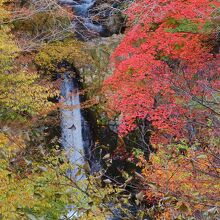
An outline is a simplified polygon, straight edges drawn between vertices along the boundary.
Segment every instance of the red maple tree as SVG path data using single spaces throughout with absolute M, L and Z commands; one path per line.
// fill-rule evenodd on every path
M 217 34 L 216 35 L 217 25 L 215 20 L 218 16 L 220 3 L 215 0 L 136 0 L 127 11 L 129 27 L 124 38 L 116 49 L 112 56 L 111 62 L 114 69 L 113 74 L 105 82 L 105 91 L 109 101 L 109 107 L 115 110 L 121 114 L 121 120 L 119 128 L 120 135 L 126 135 L 137 127 L 137 119 L 148 120 L 154 128 L 151 137 L 151 141 L 155 143 L 167 141 L 173 138 L 178 139 L 184 137 L 192 124 L 206 124 L 210 118 L 210 113 L 212 113 L 212 120 L 214 124 L 214 117 L 220 115 L 217 109 L 216 93 L 219 92 L 220 85 L 217 78 L 220 67 L 220 57 L 218 53 Z M 193 136 L 192 128 L 191 130 L 191 136 Z

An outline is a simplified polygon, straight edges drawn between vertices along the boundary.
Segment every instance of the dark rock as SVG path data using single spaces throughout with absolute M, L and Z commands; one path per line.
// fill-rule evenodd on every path
M 122 32 L 125 26 L 124 21 L 124 19 L 121 13 L 116 13 L 118 14 L 115 14 L 109 17 L 108 18 L 104 24 L 105 28 L 107 29 L 110 34 L 110 35 L 117 34 Z

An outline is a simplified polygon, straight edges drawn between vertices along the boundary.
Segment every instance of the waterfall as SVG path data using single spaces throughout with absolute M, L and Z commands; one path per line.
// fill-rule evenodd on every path
M 77 180 L 85 178 L 85 174 L 81 173 L 78 177 L 79 167 L 83 166 L 85 162 L 85 156 L 90 160 L 90 152 L 91 138 L 89 126 L 85 120 L 81 113 L 80 106 L 80 99 L 77 82 L 76 78 L 72 78 L 70 74 L 66 73 L 63 76 L 63 81 L 61 89 L 61 101 L 62 105 L 61 112 L 61 130 L 62 135 L 61 139 L 61 143 L 65 150 L 67 155 L 70 163 L 76 167 L 67 174 L 69 175 Z M 95 0 L 80 0 L 76 1 L 72 0 L 60 0 L 60 3 L 68 5 L 72 7 L 76 15 L 82 18 L 84 27 L 98 33 L 102 30 L 102 26 L 100 25 L 93 24 L 89 17 L 89 9 L 95 4 Z
M 83 17 L 88 17 L 88 11 L 95 3 L 95 1 L 93 0 L 81 0 L 81 1 L 73 6 L 74 9 L 77 15 Z
M 82 133 L 83 128 L 82 126 L 85 122 L 80 109 L 80 100 L 78 87 L 76 79 L 72 78 L 67 72 L 63 76 L 63 80 L 61 88 L 61 99 L 60 101 L 62 105 L 61 110 L 61 132 L 62 134 L 61 139 L 61 143 L 65 150 L 69 162 L 75 167 L 69 171 L 68 175 L 76 180 L 80 180 L 85 178 L 84 172 L 79 173 L 83 166 L 85 162 L 85 155 L 83 137 L 83 131 Z
M 96 1 L 94 0 L 71 0 L 60 0 L 60 3 L 71 6 L 73 8 L 74 12 L 75 15 L 79 16 L 80 19 L 79 20 L 72 23 L 72 27 L 77 30 L 77 33 L 81 35 L 84 35 L 83 32 L 88 32 L 99 33 L 103 32 L 103 28 L 102 25 L 98 24 L 94 24 L 90 18 L 89 13 L 89 9 L 91 9 L 94 5 Z M 81 31 L 79 30 L 82 29 Z
M 83 168 L 85 164 L 85 159 L 90 161 L 91 167 L 95 167 L 94 162 L 91 158 L 90 154 L 91 140 L 91 136 L 89 126 L 87 122 L 84 118 L 81 111 L 80 106 L 80 98 L 79 89 L 76 78 L 72 77 L 70 73 L 67 72 L 63 74 L 63 79 L 61 89 L 61 97 L 60 101 L 61 105 L 61 143 L 64 149 L 68 159 L 73 168 L 70 169 L 67 174 L 72 179 L 76 181 L 87 179 Z M 90 31 L 94 33 L 101 33 L 102 29 L 102 26 L 98 24 L 94 24 L 91 20 L 89 16 L 89 9 L 95 4 L 95 0 L 81 0 L 77 1 L 71 0 L 60 0 L 61 3 L 71 6 L 75 12 L 76 15 L 80 17 L 82 23 L 76 21 L 72 23 L 72 26 L 83 36 L 82 32 L 86 32 Z M 78 213 L 74 214 L 75 213 L 74 204 L 67 207 L 69 211 L 67 214 L 68 217 L 73 216 L 77 217 Z M 81 29 L 81 33 L 80 33 L 79 29 Z

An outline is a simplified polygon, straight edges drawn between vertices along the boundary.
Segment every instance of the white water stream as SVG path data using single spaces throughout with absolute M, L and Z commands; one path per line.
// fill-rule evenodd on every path
M 88 123 L 84 119 L 81 113 L 80 108 L 80 99 L 77 82 L 77 79 L 73 78 L 70 74 L 66 73 L 63 76 L 63 81 L 61 89 L 61 97 L 62 97 L 60 101 L 62 105 L 61 110 L 61 130 L 62 135 L 61 139 L 61 143 L 64 148 L 70 163 L 74 168 L 67 174 L 76 180 L 85 178 L 84 172 L 78 175 L 80 170 L 83 166 L 85 162 L 85 153 L 89 160 L 91 140 Z M 93 24 L 89 17 L 89 9 L 94 5 L 96 0 L 60 0 L 60 3 L 68 5 L 72 7 L 76 15 L 82 18 L 84 27 L 93 31 L 97 33 L 102 30 L 102 26 L 100 25 Z
M 83 27 L 89 31 L 96 33 L 100 33 L 104 30 L 103 29 L 102 25 L 96 24 L 94 24 L 91 20 L 89 16 L 89 11 L 94 5 L 96 1 L 97 0 L 60 0 L 60 3 L 71 6 L 73 9 L 75 14 L 80 17 L 82 23 L 81 24 Z M 73 22 L 72 24 L 73 28 L 76 28 L 77 30 L 77 22 Z
M 67 174 L 76 180 L 79 180 L 85 178 L 85 174 L 83 172 L 79 175 L 81 169 L 82 169 L 84 162 L 84 146 L 82 134 L 82 123 L 84 119 L 81 114 L 80 107 L 80 101 L 78 87 L 76 80 L 67 73 L 63 74 L 63 81 L 61 89 L 61 105 L 62 103 L 61 112 L 61 124 L 62 136 L 61 143 L 65 150 L 68 159 L 70 163 L 75 167 Z
M 80 109 L 80 101 L 79 88 L 77 83 L 77 79 L 72 77 L 70 73 L 65 73 L 62 77 L 63 79 L 61 89 L 61 97 L 60 101 L 61 105 L 61 143 L 64 149 L 68 159 L 70 163 L 73 167 L 68 171 L 67 175 L 76 181 L 87 179 L 83 168 L 85 163 L 85 159 L 90 159 L 91 136 L 88 124 L 84 119 Z M 89 17 L 89 9 L 95 4 L 95 0 L 82 0 L 78 1 L 68 0 L 61 0 L 60 2 L 67 5 L 71 6 L 75 12 L 75 14 L 81 18 L 83 22 L 83 28 L 98 33 L 102 31 L 102 26 L 93 23 Z M 72 219 L 71 216 L 76 217 L 78 216 L 74 209 L 74 204 L 68 207 L 69 211 L 66 216 L 70 219 Z M 73 23 L 72 25 L 77 28 L 77 23 Z

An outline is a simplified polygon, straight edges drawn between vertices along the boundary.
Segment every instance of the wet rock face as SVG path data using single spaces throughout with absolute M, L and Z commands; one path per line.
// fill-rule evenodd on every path
M 123 32 L 125 28 L 124 19 L 120 13 L 116 14 L 115 14 L 109 17 L 108 18 L 104 24 L 104 26 L 107 30 L 110 36 L 111 35 L 116 34 L 123 33 Z

